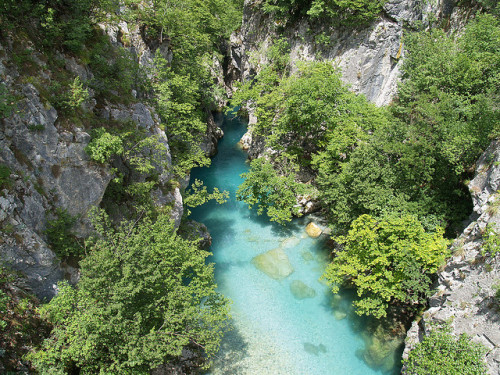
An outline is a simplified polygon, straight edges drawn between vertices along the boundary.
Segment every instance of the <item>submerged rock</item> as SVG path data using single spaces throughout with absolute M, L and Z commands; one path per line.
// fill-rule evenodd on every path
M 302 257 L 305 262 L 309 262 L 314 260 L 314 256 L 311 252 L 307 251 L 305 251 L 301 253 Z
M 325 345 L 321 344 L 317 345 L 317 346 L 311 343 L 307 342 L 305 342 L 304 344 L 303 342 L 304 349 L 307 353 L 312 354 L 317 356 L 321 353 L 326 353 L 327 351 Z
M 336 320 L 342 320 L 346 318 L 347 317 L 347 313 L 343 311 L 339 310 L 335 310 L 333 314 Z
M 279 280 L 283 279 L 287 277 L 294 271 L 288 257 L 282 248 L 277 248 L 264 253 L 257 256 L 252 259 L 252 264 L 258 269 L 263 272 L 270 277 L 274 279 Z
M 314 298 L 316 295 L 316 291 L 301 281 L 299 280 L 294 280 L 290 285 L 290 289 L 295 298 L 300 300 L 308 298 Z
M 296 246 L 300 243 L 300 239 L 294 236 L 291 237 L 286 239 L 281 242 L 281 247 L 284 248 L 291 248 Z
M 313 222 L 311 222 L 307 225 L 306 230 L 307 233 L 310 237 L 315 238 L 319 237 L 322 233 L 322 229 Z

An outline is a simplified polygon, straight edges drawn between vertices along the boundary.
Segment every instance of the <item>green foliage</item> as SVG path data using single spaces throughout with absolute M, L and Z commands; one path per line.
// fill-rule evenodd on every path
M 12 182 L 10 176 L 11 172 L 9 168 L 7 166 L 0 164 L 0 189 L 6 188 L 10 187 Z
M 42 309 L 43 314 L 55 327 L 41 349 L 30 357 L 40 374 L 66 373 L 70 368 L 78 369 L 83 373 L 123 373 L 148 374 L 151 369 L 181 356 L 182 349 L 189 346 L 192 350 L 202 352 L 210 358 L 217 351 L 228 317 L 228 301 L 216 292 L 212 265 L 206 264 L 205 260 L 209 253 L 198 249 L 192 243 L 177 236 L 168 217 L 162 214 L 154 222 L 148 218 L 124 224 L 117 230 L 110 229 L 106 214 L 98 211 L 96 226 L 99 235 L 90 245 L 90 253 L 81 263 L 81 278 L 76 289 L 63 282 L 59 284 L 60 292 L 51 302 Z
M 96 31 L 91 40 L 91 46 L 89 60 L 89 67 L 95 76 L 87 83 L 95 92 L 98 97 L 106 97 L 107 100 L 133 100 L 131 93 L 133 89 L 140 91 L 146 92 L 150 90 L 149 83 L 146 76 L 146 70 L 137 63 L 131 53 L 124 48 L 114 46 L 110 43 L 109 38 L 106 34 L 102 34 Z
M 41 319 L 36 309 L 39 303 L 33 296 L 23 292 L 22 288 L 23 282 L 15 272 L 0 263 L 0 351 L 2 354 L 0 357 L 0 365 L 5 374 L 17 374 L 22 371 L 32 373 L 35 371 L 25 359 L 24 356 L 42 341 L 44 336 L 48 333 L 47 326 Z
M 423 303 L 430 294 L 431 281 L 430 277 L 446 259 L 448 242 L 443 237 L 443 230 L 438 230 L 434 233 L 426 233 L 420 222 L 411 216 L 393 217 L 378 220 L 368 215 L 362 215 L 353 222 L 347 235 L 335 238 L 337 242 L 344 245 L 343 250 L 337 252 L 332 262 L 327 268 L 323 277 L 329 282 L 334 293 L 338 293 L 340 285 L 345 283 L 355 286 L 360 299 L 354 303 L 358 314 L 371 315 L 377 318 L 386 316 L 389 305 L 395 303 L 403 303 L 410 306 L 416 306 Z
M 76 54 L 80 53 L 91 35 L 94 19 L 112 8 L 112 2 L 107 0 L 80 0 L 76 1 L 62 0 L 49 0 L 45 1 L 31 0 L 24 0 L 20 2 L 12 0 L 4 0 L 0 6 L 0 18 L 7 27 L 24 29 L 33 37 L 39 40 L 45 48 L 63 48 L 68 52 Z M 25 28 L 29 22 L 31 28 Z
M 102 164 L 109 162 L 112 156 L 117 155 L 122 155 L 124 152 L 123 141 L 120 136 L 111 134 L 103 128 L 99 128 L 94 130 L 92 139 L 87 146 L 85 150 L 92 160 Z
M 489 137 L 499 125 L 498 98 L 500 31 L 498 21 L 489 15 L 479 15 L 466 29 L 462 37 L 455 39 L 435 30 L 417 33 L 407 37 L 405 41 L 408 52 L 403 67 L 404 73 L 395 104 L 390 107 L 390 114 L 376 126 L 369 137 L 361 138 L 354 133 L 354 138 L 365 142 L 358 142 L 339 154 L 336 150 L 338 140 L 334 140 L 315 159 L 318 170 L 317 182 L 331 222 L 337 232 L 344 232 L 355 218 L 363 214 L 379 216 L 392 212 L 416 215 L 429 231 L 438 225 L 448 225 L 448 234 L 452 235 L 471 210 L 470 195 L 463 183 L 469 176 L 475 161 L 490 141 Z
M 458 338 L 452 335 L 448 327 L 433 327 L 431 333 L 424 338 L 422 342 L 416 345 L 405 362 L 407 374 L 412 375 L 449 374 L 454 375 L 482 375 L 487 373 L 487 369 L 484 361 L 484 356 L 486 349 L 483 345 L 472 341 L 470 336 L 462 333 Z
M 235 93 L 234 100 L 236 105 L 253 104 L 258 121 L 253 131 L 266 137 L 267 146 L 296 158 L 302 167 L 312 167 L 319 171 L 318 181 L 323 201 L 330 206 L 344 197 L 336 193 L 344 186 L 337 177 L 342 165 L 356 146 L 369 138 L 369 133 L 388 125 L 388 117 L 385 111 L 367 102 L 364 97 L 350 92 L 342 82 L 338 71 L 330 63 L 320 62 L 298 63 L 296 73 L 286 77 L 286 70 L 280 69 L 273 63 L 267 66 L 258 74 L 254 83 L 245 85 Z M 266 204 L 274 204 L 270 198 L 265 198 L 265 191 L 269 190 L 269 180 L 276 184 L 276 179 L 269 177 L 273 169 L 267 161 L 253 161 L 250 173 L 245 175 L 247 179 L 241 191 L 241 199 L 254 206 L 259 198 L 265 199 L 258 205 L 262 213 Z M 288 217 L 299 210 L 294 199 L 279 199 L 279 212 L 289 212 Z M 341 214 L 341 218 L 335 218 L 335 222 L 348 225 L 356 216 L 352 217 L 350 211 L 340 212 L 343 207 L 336 206 L 332 210 L 337 216 Z M 291 183 L 295 176 L 287 176 Z M 332 187 L 332 178 L 337 185 Z M 379 197 L 379 192 L 375 192 L 374 196 Z M 292 189 L 286 194 L 293 194 Z M 296 173 L 293 169 L 288 173 Z M 367 176 L 360 176 L 360 180 Z
M 79 77 L 75 77 L 73 81 L 66 87 L 58 81 L 53 82 L 50 87 L 53 97 L 52 103 L 56 109 L 66 114 L 72 113 L 80 108 L 81 104 L 85 102 L 89 97 L 88 90 L 84 86 Z
M 7 322 L 5 318 L 7 314 L 8 304 L 10 300 L 9 296 L 2 290 L 0 290 L 0 332 L 1 332 L 6 328 L 8 323 Z
M 221 191 L 215 187 L 212 192 L 208 192 L 207 187 L 202 184 L 204 183 L 196 178 L 194 182 L 191 186 L 186 192 L 186 196 L 183 198 L 183 203 L 186 207 L 193 208 L 203 205 L 209 201 L 214 200 L 219 204 L 225 203 L 229 197 L 229 191 Z M 185 215 L 188 216 L 190 215 L 190 211 L 186 209 Z
M 351 27 L 365 25 L 371 22 L 382 11 L 382 7 L 386 0 L 313 0 L 310 8 L 307 13 L 311 18 L 321 18 L 331 20 L 339 25 L 347 26 Z
M 145 130 L 132 123 L 123 124 L 121 128 L 106 129 L 102 128 L 95 129 L 93 133 L 93 138 L 85 150 L 93 160 L 100 163 L 108 163 L 113 156 L 118 156 L 134 170 L 144 175 L 153 173 L 157 170 L 164 170 L 168 169 L 168 158 L 169 152 L 166 144 L 159 135 L 153 135 L 147 134 Z
M 361 139 L 366 138 L 366 132 L 373 130 L 386 120 L 383 113 L 361 96 L 351 93 L 342 82 L 338 70 L 328 62 L 298 62 L 296 74 L 280 77 L 276 68 L 272 65 L 264 69 L 256 78 L 257 82 L 253 86 L 247 85 L 235 94 L 235 104 L 239 105 L 252 102 L 255 107 L 258 120 L 255 130 L 258 134 L 265 136 L 269 146 L 277 150 L 285 149 L 288 154 L 300 156 L 301 164 L 307 165 L 312 158 L 312 154 L 325 148 L 328 144 L 336 145 L 339 156 Z
M 500 252 L 500 235 L 497 229 L 494 224 L 490 223 L 486 227 L 483 234 L 482 253 L 484 255 L 488 254 L 493 257 Z
M 211 162 L 204 154 L 200 147 L 200 140 L 206 132 L 206 125 L 204 113 L 200 107 L 201 95 L 199 82 L 192 78 L 191 74 L 180 74 L 167 67 L 164 59 L 158 56 L 156 60 L 158 67 L 163 67 L 158 70 L 159 79 L 155 86 L 158 96 L 158 111 L 167 124 L 166 130 L 170 145 L 173 151 L 172 155 L 175 171 L 178 175 L 182 176 L 194 166 L 207 166 Z
M 70 232 L 77 220 L 77 218 L 72 216 L 65 210 L 58 208 L 56 211 L 56 218 L 52 220 L 48 220 L 46 228 L 44 232 L 47 236 L 51 248 L 59 257 L 63 257 L 73 255 L 79 256 L 83 254 L 84 249 L 78 242 L 75 236 Z
M 214 99 L 216 90 L 210 71 L 215 58 L 219 58 L 215 52 L 223 38 L 227 38 L 240 25 L 243 5 L 241 0 L 210 0 L 206 1 L 190 0 L 162 0 L 154 2 L 145 8 L 140 0 L 128 0 L 129 10 L 127 17 L 144 26 L 145 35 L 148 40 L 168 41 L 169 48 L 173 53 L 172 61 L 166 61 L 158 52 L 154 74 L 155 78 L 154 86 L 157 96 L 158 112 L 166 124 L 165 128 L 172 148 L 174 173 L 183 176 L 193 167 L 208 165 L 209 161 L 199 147 L 200 141 L 206 130 L 206 109 L 215 107 Z
M 299 207 L 296 203 L 296 195 L 304 195 L 308 193 L 307 186 L 295 180 L 298 169 L 295 159 L 283 155 L 276 158 L 272 164 L 265 156 L 251 161 L 249 172 L 242 174 L 242 177 L 246 179 L 239 187 L 236 194 L 237 199 L 246 202 L 251 210 L 256 205 L 258 214 L 266 213 L 269 217 L 271 221 L 275 221 L 281 224 L 291 221 L 293 216 L 299 216 Z
M 403 65 L 403 82 L 399 88 L 397 104 L 393 107 L 395 115 L 403 120 L 413 134 L 412 141 L 421 143 L 428 150 L 434 149 L 432 153 L 438 163 L 448 164 L 458 175 L 472 166 L 481 150 L 489 141 L 488 137 L 500 123 L 500 116 L 498 111 L 500 79 L 500 24 L 497 18 L 490 15 L 479 15 L 467 27 L 463 35 L 455 40 L 438 29 L 409 35 L 405 40 L 407 56 Z
M 266 13 L 271 14 L 277 19 L 285 23 L 289 22 L 292 23 L 297 20 L 307 16 L 312 20 L 322 19 L 338 26 L 349 26 L 349 27 L 365 25 L 374 19 L 381 11 L 385 0 L 290 0 L 265 0 L 262 4 L 262 10 Z
M 14 108 L 14 102 L 15 98 L 11 95 L 9 93 L 4 83 L 0 83 L 0 118 L 5 118 L 10 116 Z

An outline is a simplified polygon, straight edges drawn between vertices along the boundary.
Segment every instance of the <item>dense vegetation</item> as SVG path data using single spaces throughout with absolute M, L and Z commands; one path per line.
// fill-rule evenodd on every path
M 50 327 L 48 323 L 41 318 L 37 308 L 39 304 L 38 300 L 23 290 L 23 280 L 21 276 L 0 263 L 0 351 L 1 355 L 0 370 L 5 371 L 6 374 L 16 374 L 20 364 L 21 358 L 30 352 L 30 348 L 39 345 L 50 331 Z M 28 364 L 27 368 L 30 372 L 34 371 L 33 367 Z
M 443 261 L 446 251 L 443 228 L 448 236 L 454 236 L 472 208 L 465 183 L 471 176 L 475 161 L 491 140 L 499 135 L 500 23 L 495 15 L 481 14 L 471 21 L 461 36 L 449 35 L 440 30 L 433 29 L 410 33 L 405 39 L 406 57 L 402 67 L 403 75 L 396 99 L 389 108 L 377 108 L 351 92 L 342 84 L 338 72 L 327 62 L 297 62 L 293 73 L 285 54 L 287 50 L 286 42 L 282 40 L 274 47 L 282 51 L 281 57 L 261 69 L 253 82 L 243 85 L 234 98 L 236 104 L 253 107 L 259 120 L 252 131 L 263 137 L 273 152 L 260 160 L 254 160 L 239 193 L 239 197 L 251 206 L 258 204 L 258 213 L 267 212 L 274 221 L 285 222 L 296 210 L 296 201 L 289 197 L 277 204 L 272 195 L 277 191 L 288 190 L 294 192 L 316 190 L 337 241 L 342 245 L 325 276 L 332 284 L 335 292 L 342 283 L 356 285 L 360 299 L 357 303 L 359 313 L 384 317 L 389 304 L 402 303 L 412 307 L 424 303 L 431 284 L 431 276 Z M 286 160 L 286 172 L 297 171 L 295 178 L 280 178 L 281 160 Z M 303 173 L 316 177 L 301 189 Z M 278 162 L 271 165 L 265 160 L 275 158 Z
M 79 260 L 82 278 L 76 286 L 60 283 L 58 296 L 40 309 L 43 320 L 53 328 L 41 347 L 33 352 L 29 359 L 39 373 L 145 373 L 162 364 L 179 360 L 185 347 L 197 356 L 192 365 L 205 365 L 217 350 L 228 319 L 228 301 L 216 292 L 212 265 L 206 263 L 207 252 L 200 250 L 195 243 L 181 238 L 170 221 L 170 205 L 159 206 L 153 202 L 151 191 L 161 188 L 165 194 L 179 186 L 179 182 L 194 166 L 210 164 L 199 143 L 206 132 L 207 115 L 219 105 L 221 89 L 214 84 L 212 74 L 214 61 L 222 59 L 219 48 L 241 21 L 242 1 L 199 0 L 155 1 L 145 8 L 139 0 L 124 1 L 124 7 L 118 7 L 116 2 L 104 0 L 30 0 L 19 2 L 7 0 L 0 3 L 1 40 L 15 38 L 11 62 L 21 74 L 21 82 L 35 85 L 44 103 L 55 106 L 59 116 L 56 127 L 81 126 L 93 136 L 86 150 L 92 162 L 109 166 L 113 176 L 102 205 L 114 219 L 109 221 L 105 212 L 98 213 L 94 238 L 78 241 L 71 230 L 77 219 L 55 205 L 49 214 L 45 235 L 51 248 L 63 259 L 73 255 Z M 108 105 L 127 105 L 142 102 L 156 109 L 169 141 L 131 121 L 106 120 L 97 113 L 84 109 L 91 95 L 99 108 Z M 137 28 L 150 49 L 157 52 L 153 64 L 143 67 L 127 49 L 113 45 L 98 26 L 99 21 L 114 26 L 122 20 Z M 212 193 L 196 181 L 186 193 L 185 202 L 189 208 L 213 199 L 223 203 L 228 194 L 215 189 Z M 86 81 L 69 72 L 62 52 L 93 72 Z M 4 84 L 0 84 L 0 113 L 3 117 L 12 113 L 14 99 Z M 22 46 L 34 44 L 51 79 L 39 73 L 39 66 L 32 56 L 32 50 Z M 0 165 L 0 184 L 3 189 L 10 186 L 10 168 Z M 10 295 L 0 292 L 0 317 L 4 319 L 4 306 L 14 305 Z M 126 47 L 130 46 L 129 36 L 118 34 L 119 42 Z M 44 130 L 40 124 L 33 132 Z M 4 320 L 0 320 L 0 328 L 4 330 Z
M 338 26 L 344 26 L 353 27 L 366 25 L 376 17 L 381 11 L 385 0 L 264 0 L 262 7 L 263 11 L 270 14 L 282 22 L 293 22 L 305 18 L 315 22 L 319 20 Z
M 112 225 L 102 212 L 95 222 L 96 237 L 77 245 L 71 229 L 76 219 L 57 209 L 44 232 L 58 256 L 79 255 L 82 277 L 76 288 L 61 282 L 59 295 L 39 310 L 53 327 L 50 336 L 30 358 L 40 373 L 146 373 L 163 362 L 175 362 L 186 347 L 208 359 L 217 351 L 228 317 L 228 301 L 215 292 L 212 266 L 204 262 L 208 254 L 178 236 L 168 218 L 168 207 L 154 207 L 149 193 L 159 184 L 158 170 L 166 168 L 167 145 L 131 123 L 105 123 L 81 109 L 92 89 L 98 101 L 131 102 L 144 99 L 157 109 L 171 145 L 172 165 L 169 173 L 172 187 L 194 167 L 210 163 L 198 144 L 206 129 L 207 113 L 216 107 L 220 89 L 213 83 L 213 60 L 221 57 L 217 49 L 241 21 L 242 0 L 159 0 L 144 8 L 141 0 L 124 0 L 126 7 L 120 10 L 112 0 L 4 0 L 0 5 L 0 20 L 4 31 L 25 34 L 41 48 L 54 75 L 49 85 L 38 79 L 29 50 L 16 50 L 13 58 L 44 98 L 56 108 L 61 120 L 94 131 L 87 152 L 94 162 L 113 166 L 114 177 L 104 200 L 122 208 L 122 223 Z M 313 196 L 319 199 L 339 246 L 325 276 L 335 293 L 343 283 L 358 288 L 357 313 L 381 317 L 386 316 L 390 305 L 404 306 L 414 312 L 429 294 L 432 276 L 447 254 L 444 233 L 451 237 L 471 208 L 464 182 L 469 178 L 475 160 L 492 137 L 499 137 L 500 25 L 496 15 L 478 15 L 459 37 L 434 29 L 411 33 L 405 38 L 406 58 L 397 98 L 389 108 L 377 108 L 342 84 L 339 71 L 326 62 L 297 62 L 292 70 L 287 41 L 279 39 L 269 51 L 269 63 L 234 95 L 233 105 L 251 105 L 260 119 L 253 132 L 264 138 L 273 151 L 253 161 L 236 196 L 280 224 L 299 214 L 295 196 Z M 365 26 L 379 14 L 384 1 L 355 0 L 264 0 L 260 7 L 284 26 L 301 19 L 343 27 Z M 450 365 L 468 372 L 482 353 L 465 336 L 456 340 L 438 331 L 427 338 L 409 359 L 409 370 L 419 374 L 435 371 L 442 363 L 428 356 L 445 355 L 456 345 L 468 354 L 442 366 L 447 373 Z M 124 20 L 138 25 L 151 49 L 167 44 L 169 53 L 157 52 L 154 67 L 142 68 L 126 50 L 112 46 L 95 24 L 104 20 L 111 23 Z M 0 278 L 0 332 L 19 337 L 19 331 L 6 327 L 35 306 L 28 298 L 17 302 Z M 94 77 L 86 82 L 62 72 L 65 63 L 57 56 L 60 51 L 73 56 L 94 71 Z M 212 199 L 223 201 L 227 194 L 209 191 L 196 181 L 184 203 L 190 208 Z M 0 117 L 8 116 L 14 108 L 11 94 L 0 83 Z M 9 188 L 11 170 L 0 164 L 0 188 Z M 498 237 L 493 234 L 484 251 L 498 253 Z M 491 11 L 493 2 L 482 0 L 480 4 Z
M 344 246 L 344 250 L 339 252 L 327 269 L 324 276 L 333 286 L 333 291 L 338 293 L 339 287 L 346 279 L 356 287 L 357 294 L 362 298 L 354 303 L 359 314 L 371 315 L 378 318 L 386 316 L 389 306 L 397 303 L 411 306 L 415 308 L 424 303 L 431 293 L 431 277 L 444 261 L 447 254 L 447 242 L 442 236 L 442 232 L 426 233 L 420 222 L 412 216 L 392 217 L 378 221 L 368 215 L 362 215 L 353 222 L 347 235 L 335 239 Z
M 101 220 L 96 223 L 98 237 L 87 244 L 89 254 L 81 263 L 81 278 L 76 288 L 61 282 L 59 294 L 42 308 L 42 313 L 54 327 L 51 336 L 45 341 L 41 350 L 31 356 L 31 360 L 42 374 L 65 373 L 75 367 L 86 373 L 140 373 L 149 374 L 149 370 L 180 356 L 183 348 L 188 346 L 209 356 L 216 352 L 228 317 L 228 301 L 215 292 L 212 266 L 204 263 L 208 253 L 176 235 L 167 215 L 161 215 L 153 222 L 148 219 L 123 224 L 118 230 L 112 229 L 104 214 L 100 214 Z
M 408 358 L 405 362 L 406 372 L 409 375 L 453 374 L 474 375 L 481 375 L 487 373 L 487 369 L 483 360 L 484 348 L 481 344 L 472 341 L 470 337 L 465 334 L 455 337 L 451 334 L 449 328 L 445 327 L 433 327 L 429 335 L 425 337 L 422 342 L 416 345 L 415 349 L 410 352 Z

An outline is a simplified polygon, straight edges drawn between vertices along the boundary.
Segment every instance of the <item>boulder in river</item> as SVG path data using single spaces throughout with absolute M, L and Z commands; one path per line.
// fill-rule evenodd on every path
M 299 280 L 294 280 L 290 285 L 290 289 L 295 298 L 301 300 L 307 298 L 313 298 L 317 295 L 314 289 L 306 285 L 306 284 Z
M 313 238 L 315 238 L 319 237 L 322 233 L 322 231 L 320 227 L 313 222 L 310 222 L 306 227 L 306 231 L 309 236 Z
M 277 248 L 264 253 L 257 256 L 252 259 L 252 264 L 258 269 L 263 272 L 270 277 L 274 279 L 279 280 L 283 279 L 287 277 L 294 271 L 288 257 L 285 252 L 282 248 Z

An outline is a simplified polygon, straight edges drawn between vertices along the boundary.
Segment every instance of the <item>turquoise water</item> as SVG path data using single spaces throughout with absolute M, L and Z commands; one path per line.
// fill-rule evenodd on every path
M 316 240 L 308 237 L 305 231 L 306 219 L 296 220 L 286 228 L 271 223 L 264 217 L 258 216 L 235 198 L 235 191 L 242 180 L 239 175 L 247 170 L 246 154 L 236 145 L 245 131 L 245 125 L 241 120 L 225 118 L 222 126 L 225 134 L 219 145 L 219 153 L 213 160 L 210 168 L 197 169 L 193 171 L 192 178 L 202 179 L 209 188 L 216 186 L 230 192 L 230 199 L 223 205 L 208 204 L 194 210 L 191 217 L 207 225 L 213 239 L 211 261 L 215 263 L 215 274 L 220 292 L 232 299 L 233 328 L 225 337 L 210 374 L 330 375 L 334 374 L 365 375 L 382 373 L 369 367 L 361 357 L 366 342 L 362 339 L 363 325 L 361 320 L 353 318 L 349 298 L 334 298 L 327 286 L 318 281 L 328 261 L 328 253 L 322 239 Z M 276 280 L 257 268 L 252 261 L 256 256 L 275 249 L 284 258 L 288 257 L 289 265 L 285 264 L 285 274 L 293 270 L 289 276 Z M 291 288 L 301 286 L 303 295 L 293 294 Z

